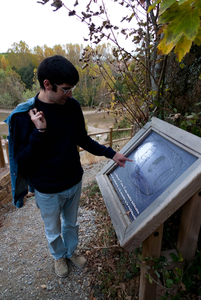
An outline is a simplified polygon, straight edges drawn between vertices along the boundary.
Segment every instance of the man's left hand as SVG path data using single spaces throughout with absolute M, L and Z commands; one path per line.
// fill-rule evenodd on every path
M 127 161 L 128 161 L 132 162 L 133 160 L 127 158 L 121 153 L 117 152 L 112 159 L 116 162 L 116 164 L 120 166 L 121 167 L 125 167 L 126 160 Z

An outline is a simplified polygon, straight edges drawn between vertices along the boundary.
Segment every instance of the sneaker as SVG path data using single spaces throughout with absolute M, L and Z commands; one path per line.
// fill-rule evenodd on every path
M 68 275 L 68 269 L 67 262 L 65 258 L 61 258 L 57 260 L 55 260 L 55 273 L 60 277 L 67 277 Z
M 82 256 L 76 253 L 75 253 L 69 258 L 68 258 L 75 266 L 80 267 L 84 267 L 87 263 L 87 261 L 84 256 Z

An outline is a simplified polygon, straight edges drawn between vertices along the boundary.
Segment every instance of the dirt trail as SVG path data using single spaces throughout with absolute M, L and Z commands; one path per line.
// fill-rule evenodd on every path
M 0 210 L 0 299 L 5 300 L 28 300 L 32 299 L 47 300 L 89 300 L 91 291 L 90 280 L 91 276 L 89 264 L 83 269 L 78 268 L 69 263 L 69 276 L 66 278 L 59 278 L 54 271 L 54 260 L 50 255 L 46 240 L 44 233 L 43 222 L 41 218 L 39 209 L 36 208 L 34 196 L 29 198 L 24 207 L 20 209 L 16 209 L 11 203 Z M 79 232 L 79 241 L 78 250 L 86 252 L 86 243 L 95 237 L 97 233 L 96 222 L 96 215 L 95 211 L 91 211 L 80 207 L 78 212 Z M 84 170 L 83 183 L 83 188 L 88 185 L 94 180 L 96 175 L 108 161 L 106 160 L 97 164 L 87 165 L 83 166 Z M 102 299 L 97 297 L 97 300 Z

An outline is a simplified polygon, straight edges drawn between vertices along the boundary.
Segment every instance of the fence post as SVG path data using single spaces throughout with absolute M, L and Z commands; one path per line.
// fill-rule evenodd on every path
M 112 126 L 108 127 L 110 128 L 109 139 L 109 146 L 112 147 L 112 141 L 113 127 Z
M 9 149 L 8 140 L 6 140 L 5 145 L 6 152 L 8 161 L 9 164 Z
M 132 139 L 133 135 L 133 127 L 135 126 L 131 125 L 130 136 Z
M 1 137 L 0 138 L 0 168 L 4 168 L 6 166 L 4 156 L 2 144 Z

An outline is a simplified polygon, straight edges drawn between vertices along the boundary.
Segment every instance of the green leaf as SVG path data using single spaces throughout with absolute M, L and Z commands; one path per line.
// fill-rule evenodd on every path
M 183 273 L 181 268 L 175 268 L 175 269 L 180 277 L 181 275 L 182 277 L 182 273 Z
M 195 117 L 196 115 L 197 114 L 193 114 L 189 115 L 185 118 L 190 119 L 191 119 Z
M 179 261 L 183 261 L 182 253 L 180 251 L 178 254 Z M 194 115 L 196 115 L 195 112 Z
M 174 279 L 174 283 L 177 285 L 178 283 L 179 285 L 180 279 L 179 277 L 175 277 Z
M 142 254 L 138 254 L 138 258 L 141 262 L 143 259 L 143 258 Z
M 160 278 L 160 275 L 156 269 L 155 272 L 158 278 Z
M 154 105 L 159 107 L 163 107 L 158 101 L 154 101 Z
M 172 43 L 176 44 L 183 34 L 187 39 L 192 40 L 194 39 L 198 32 L 198 28 L 200 27 L 199 12 L 197 8 L 192 9 L 191 5 L 187 2 L 183 3 L 184 4 L 180 5 L 179 6 L 177 2 L 172 5 L 170 9 L 164 12 L 162 16 L 159 19 L 159 23 L 169 23 L 166 29 L 166 34 L 168 34 L 169 35 L 165 38 L 168 44 Z
M 198 45 L 199 47 L 201 44 L 201 26 L 198 30 L 198 32 L 194 40 L 194 43 Z
M 149 276 L 148 278 L 150 283 L 152 284 L 153 282 L 151 277 Z
M 201 45 L 201 31 L 200 22 L 201 12 L 200 8 L 201 4 L 201 1 L 185 0 L 187 1 L 182 0 L 174 2 L 173 0 L 164 0 L 161 5 L 162 9 L 161 12 L 163 12 L 159 19 L 159 24 L 164 24 L 163 29 L 164 38 L 160 42 L 158 46 L 159 54 L 169 54 L 176 45 L 175 54 L 176 52 L 179 60 L 180 62 L 187 52 L 189 52 L 193 42 L 199 46 Z
M 164 24 L 172 22 L 177 17 L 179 10 L 179 6 L 177 2 L 173 4 L 170 9 L 165 11 L 164 13 L 160 15 L 158 23 L 160 24 Z
M 179 257 L 173 253 L 170 253 L 171 259 L 172 257 L 173 262 L 178 262 L 179 261 Z
M 164 0 L 161 4 L 159 12 L 159 14 L 161 14 L 175 2 L 177 1 L 175 0 Z
M 171 288 L 173 284 L 173 280 L 171 279 L 167 279 L 166 282 L 166 286 L 169 288 Z
M 179 0 L 178 2 L 180 6 L 182 4 L 186 1 L 188 0 Z
M 201 9 L 201 1 L 200 0 L 196 0 L 194 4 L 195 6 L 196 7 L 200 9 Z

